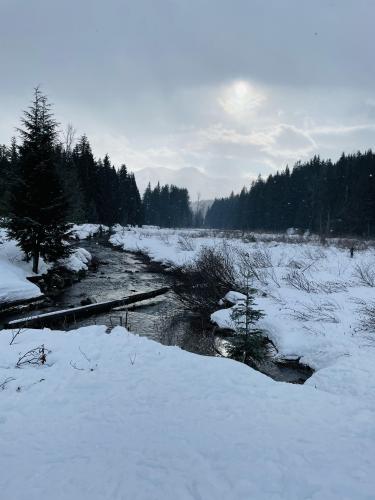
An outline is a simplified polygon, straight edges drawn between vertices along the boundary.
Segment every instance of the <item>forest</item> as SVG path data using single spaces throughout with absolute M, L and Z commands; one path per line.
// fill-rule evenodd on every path
M 316 233 L 324 236 L 337 235 L 375 236 L 375 154 L 369 150 L 348 155 L 342 154 L 338 161 L 322 160 L 318 155 L 306 163 L 297 163 L 292 170 L 287 167 L 282 171 L 268 176 L 267 180 L 259 176 L 251 185 L 249 189 L 243 188 L 240 194 L 232 194 L 226 198 L 216 199 L 206 214 L 205 223 L 207 227 L 225 229 L 283 231 L 289 228 L 296 228 Z
M 9 146 L 0 144 L 0 216 L 7 218 L 28 197 L 33 197 L 36 205 L 41 202 L 46 191 L 61 200 L 58 211 L 65 223 L 78 223 L 91 222 L 112 226 L 117 223 L 124 225 L 154 225 L 164 227 L 203 227 L 225 229 L 281 231 L 292 228 L 313 232 L 323 236 L 352 234 L 371 237 L 375 235 L 375 154 L 370 150 L 347 155 L 343 153 L 338 161 L 323 160 L 318 155 L 304 163 L 298 162 L 291 171 L 288 166 L 284 170 L 269 175 L 266 180 L 260 176 L 248 188 L 244 187 L 238 195 L 233 193 L 227 198 L 215 199 L 204 217 L 200 211 L 192 211 L 188 190 L 172 185 L 148 185 L 142 197 L 139 192 L 134 175 L 123 164 L 117 169 L 107 153 L 103 158 L 95 158 L 88 138 L 84 134 L 75 141 L 73 129 L 70 125 L 62 138 L 46 98 L 36 88 L 33 102 L 22 118 L 18 142 L 14 137 Z M 40 138 L 36 137 L 39 112 L 45 121 L 47 152 L 30 156 L 31 139 L 37 142 L 37 147 L 41 150 Z
M 107 153 L 103 158 L 95 159 L 88 137 L 84 134 L 75 142 L 74 131 L 70 125 L 62 139 L 57 132 L 57 126 L 51 114 L 52 134 L 47 138 L 53 147 L 48 157 L 48 170 L 56 174 L 49 181 L 54 184 L 54 189 L 61 190 L 64 196 L 64 220 L 71 223 L 98 223 L 111 226 L 117 223 L 128 225 L 156 224 L 171 227 L 183 226 L 188 228 L 192 221 L 188 190 L 168 185 L 162 187 L 158 184 L 151 193 L 151 186 L 147 189 L 142 200 L 133 173 L 129 172 L 124 163 L 117 169 Z M 25 114 L 22 122 L 26 129 L 18 130 L 22 138 L 19 145 L 14 137 L 9 146 L 0 144 L 0 216 L 7 217 L 15 203 L 20 201 L 17 185 L 26 181 L 25 176 L 27 172 L 22 170 L 25 158 L 23 144 L 35 127 L 33 113 L 43 105 L 44 96 L 37 89 L 32 106 Z M 47 184 L 46 172 L 36 166 L 32 176 L 38 183 Z M 47 190 L 53 186 L 45 186 Z M 30 164 L 30 169 L 35 168 Z

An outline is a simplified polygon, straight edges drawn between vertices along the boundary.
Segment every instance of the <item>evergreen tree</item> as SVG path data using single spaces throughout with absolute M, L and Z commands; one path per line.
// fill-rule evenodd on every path
M 144 222 L 147 226 L 152 224 L 152 192 L 151 185 L 149 182 L 148 185 L 144 193 L 142 201 L 143 206 L 144 218 Z
M 129 201 L 128 220 L 128 224 L 135 226 L 138 225 L 142 225 L 144 220 L 142 202 L 138 188 L 136 182 L 134 174 L 130 173 L 128 177 L 129 181 L 129 195 L 128 193 Z
M 170 186 L 166 185 L 161 187 L 159 182 L 154 189 L 151 189 L 150 183 L 147 187 L 143 196 L 143 200 L 144 220 L 146 224 L 155 225 L 163 227 L 188 227 L 192 226 L 193 216 L 190 205 L 189 194 L 187 189 L 177 187 L 173 185 Z
M 97 179 L 96 202 L 96 210 L 99 222 L 109 226 L 114 225 L 119 219 L 118 209 L 119 207 L 119 181 L 116 170 L 111 164 L 108 154 L 106 154 L 102 162 L 100 159 L 97 165 Z
M 205 222 L 208 227 L 227 229 L 268 230 L 283 231 L 291 227 L 298 228 L 303 231 L 309 230 L 323 236 L 345 234 L 375 236 L 375 154 L 371 151 L 351 155 L 342 155 L 336 163 L 325 161 L 316 156 L 306 163 L 297 163 L 291 173 L 288 167 L 282 172 L 271 175 L 265 180 L 260 177 L 253 183 L 248 191 L 243 190 L 240 194 L 216 200 L 207 212 Z
M 97 210 L 98 186 L 98 166 L 94 158 L 89 141 L 86 135 L 83 135 L 79 140 L 73 151 L 72 157 L 76 170 L 79 182 L 80 189 L 83 195 L 83 208 L 85 216 L 85 222 L 93 222 L 91 223 L 101 222 Z
M 0 145 L 0 215 L 6 215 L 6 205 L 7 193 L 9 185 L 9 179 L 10 163 L 9 152 L 8 148 L 4 145 Z
M 245 281 L 245 285 L 244 290 L 245 294 L 245 298 L 241 300 L 232 308 L 231 319 L 235 327 L 236 335 L 231 339 L 231 343 L 227 349 L 230 355 L 236 359 L 252 364 L 256 361 L 261 360 L 265 354 L 265 340 L 261 330 L 255 326 L 259 319 L 265 315 L 262 312 L 254 308 L 254 300 L 253 295 L 255 291 L 250 286 L 250 273 L 248 272 L 244 275 Z
M 67 202 L 56 168 L 57 164 L 55 146 L 57 134 L 57 125 L 45 96 L 38 89 L 35 89 L 33 102 L 22 118 L 23 128 L 19 130 L 21 135 L 22 141 L 19 152 L 19 162 L 17 180 L 12 189 L 10 200 L 10 213 L 6 223 L 10 237 L 16 239 L 28 258 L 32 258 L 34 273 L 38 272 L 40 256 L 52 261 L 65 256 L 70 252 L 63 239 L 70 225 L 66 224 Z
M 126 226 L 129 222 L 129 205 L 130 201 L 129 196 L 129 179 L 126 165 L 124 163 L 120 168 L 118 173 L 119 185 L 118 216 L 118 220 L 121 225 Z
M 83 194 L 79 179 L 77 167 L 73 159 L 73 152 L 67 147 L 64 148 L 61 144 L 56 147 L 56 153 L 58 160 L 58 170 L 60 181 L 63 185 L 64 191 L 66 195 L 68 203 L 67 220 L 77 223 L 82 223 L 86 221 L 86 217 Z

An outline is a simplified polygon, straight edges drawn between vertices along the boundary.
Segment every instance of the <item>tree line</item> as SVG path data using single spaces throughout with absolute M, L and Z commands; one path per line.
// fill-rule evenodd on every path
M 143 213 L 142 202 L 133 173 L 128 172 L 124 164 L 117 171 L 107 155 L 102 159 L 95 160 L 88 138 L 84 134 L 72 149 L 67 145 L 57 142 L 57 134 L 55 129 L 50 137 L 51 143 L 51 148 L 48 168 L 55 171 L 56 175 L 53 181 L 56 186 L 64 192 L 66 199 L 66 220 L 73 223 L 80 223 L 87 222 L 104 224 L 110 226 L 116 223 L 136 225 L 143 222 Z M 35 124 L 31 123 L 25 124 L 26 129 L 20 131 L 23 142 L 18 148 L 14 139 L 10 147 L 0 145 L 0 214 L 7 217 L 11 204 L 11 193 L 15 191 L 22 177 L 25 181 L 26 172 L 22 169 L 25 153 L 23 149 L 25 145 L 23 134 L 30 133 Z M 44 172 L 40 171 L 35 167 L 36 182 L 45 184 Z M 32 179 L 26 179 L 29 184 Z M 30 169 L 34 168 L 30 162 Z M 29 127 L 30 131 L 26 132 Z
M 212 228 L 250 230 L 260 230 L 281 231 L 292 227 L 317 233 L 323 236 L 348 234 L 368 236 L 375 236 L 375 154 L 371 150 L 349 155 L 342 154 L 339 161 L 323 160 L 318 156 L 305 163 L 297 163 L 291 172 L 288 167 L 264 180 L 261 176 L 252 183 L 249 189 L 243 188 L 239 194 L 216 200 L 206 213 L 205 225 Z
M 33 259 L 33 270 L 37 273 L 40 257 L 52 262 L 69 254 L 69 246 L 64 242 L 70 223 L 90 222 L 111 226 L 117 223 L 124 225 L 140 225 L 145 222 L 165 226 L 187 226 L 191 224 L 191 212 L 187 190 L 171 186 L 156 187 L 152 192 L 152 202 L 149 198 L 150 186 L 146 191 L 142 200 L 133 174 L 127 171 L 125 163 L 117 170 L 107 154 L 103 159 L 95 159 L 88 139 L 85 134 L 74 144 L 73 129 L 69 127 L 64 141 L 59 138 L 58 126 L 46 96 L 37 88 L 30 106 L 23 114 L 19 131 L 20 145 L 13 138 L 10 146 L 0 145 L 0 223 L 7 229 L 9 236 L 16 239 L 28 259 Z
M 188 190 L 184 188 L 179 188 L 173 185 L 168 185 L 160 186 L 159 182 L 152 190 L 150 182 L 146 189 L 143 197 L 144 223 L 148 225 L 154 225 L 164 227 L 188 227 L 192 225 L 193 221 L 193 215 L 191 210 Z

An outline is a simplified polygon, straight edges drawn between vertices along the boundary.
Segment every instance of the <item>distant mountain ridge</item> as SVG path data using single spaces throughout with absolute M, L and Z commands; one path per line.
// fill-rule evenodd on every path
M 195 212 L 201 211 L 203 216 L 205 216 L 208 210 L 212 205 L 214 203 L 214 199 L 210 200 L 203 200 L 195 201 L 191 202 L 191 208 L 194 214 Z
M 250 180 L 241 179 L 237 179 L 229 177 L 217 178 L 212 177 L 202 172 L 198 169 L 194 167 L 186 167 L 176 170 L 164 167 L 152 168 L 154 167 L 147 167 L 134 172 L 137 184 L 142 195 L 149 182 L 153 186 L 160 182 L 161 185 L 168 184 L 173 184 L 179 187 L 184 187 L 188 189 L 191 201 L 195 202 L 199 197 L 203 200 L 212 200 L 216 197 L 230 196 L 231 191 L 238 191 L 246 184 L 250 185 Z

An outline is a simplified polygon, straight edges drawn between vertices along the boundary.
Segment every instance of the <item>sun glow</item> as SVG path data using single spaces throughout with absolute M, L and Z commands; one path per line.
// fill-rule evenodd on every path
M 263 103 L 266 98 L 265 95 L 245 80 L 237 80 L 223 89 L 218 100 L 220 105 L 226 113 L 237 118 L 242 118 L 246 116 Z

